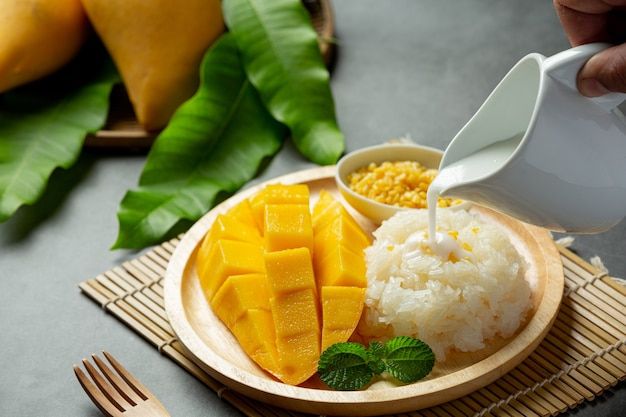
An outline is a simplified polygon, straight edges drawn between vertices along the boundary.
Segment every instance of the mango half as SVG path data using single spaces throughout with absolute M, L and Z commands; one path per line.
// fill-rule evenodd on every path
M 296 385 L 303 383 L 315 373 L 321 352 L 333 344 L 348 341 L 359 322 L 364 303 L 366 287 L 364 249 L 371 244 L 370 239 L 340 203 L 323 190 L 312 214 L 309 208 L 309 188 L 305 185 L 285 185 L 275 184 L 267 187 L 248 200 L 244 201 L 218 217 L 199 248 L 196 266 L 205 295 L 214 312 L 233 333 L 248 356 L 269 373 L 287 384 Z

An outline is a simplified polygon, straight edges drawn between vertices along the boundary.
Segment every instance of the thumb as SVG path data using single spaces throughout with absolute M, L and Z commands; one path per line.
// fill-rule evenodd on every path
M 581 94 L 590 97 L 597 97 L 612 92 L 622 92 L 626 93 L 626 43 L 620 45 L 611 47 L 598 53 L 588 60 L 581 70 L 578 75 L 578 88 Z

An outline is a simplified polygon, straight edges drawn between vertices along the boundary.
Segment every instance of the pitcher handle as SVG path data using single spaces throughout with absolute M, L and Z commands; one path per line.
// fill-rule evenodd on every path
M 552 56 L 548 58 L 544 61 L 545 71 L 549 76 L 578 93 L 577 84 L 577 76 L 579 71 L 592 56 L 613 45 L 606 43 L 591 43 L 572 48 Z M 608 111 L 613 111 L 620 104 L 626 100 L 626 94 L 617 92 L 613 92 L 602 96 L 587 98 Z

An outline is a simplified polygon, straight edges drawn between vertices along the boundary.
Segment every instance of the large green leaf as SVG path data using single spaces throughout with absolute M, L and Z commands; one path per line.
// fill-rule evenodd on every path
M 329 74 L 323 62 L 319 49 L 316 33 L 311 24 L 310 18 L 300 0 L 223 0 L 222 6 L 227 26 L 235 38 L 242 56 L 248 77 L 260 94 L 266 106 L 275 118 L 289 127 L 296 146 L 308 159 L 320 164 L 333 164 L 344 150 L 344 138 L 338 127 L 329 82 Z
M 138 188 L 126 193 L 118 213 L 119 233 L 115 248 L 140 248 L 160 241 L 182 219 L 195 220 L 202 216 L 215 202 L 220 192 L 233 193 L 255 175 L 263 159 L 276 153 L 287 130 L 274 120 L 264 107 L 256 92 L 247 79 L 234 40 L 226 33 L 205 55 L 201 67 L 201 82 L 198 92 L 179 108 L 164 131 L 159 135 L 149 155 L 140 179 Z
M 83 53 L 63 70 L 44 80 L 0 96 L 0 221 L 6 221 L 21 205 L 34 203 L 41 196 L 51 174 L 57 167 L 68 168 L 76 161 L 87 133 L 96 131 L 104 125 L 107 115 L 111 88 L 118 80 L 117 72 L 105 52 L 98 46 L 90 45 Z

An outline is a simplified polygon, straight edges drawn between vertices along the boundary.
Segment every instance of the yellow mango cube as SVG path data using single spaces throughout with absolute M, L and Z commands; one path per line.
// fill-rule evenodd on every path
M 361 254 L 364 249 L 370 245 L 370 240 L 363 231 L 348 220 L 347 215 L 341 215 L 324 228 L 318 231 L 314 238 L 314 262 L 321 261 L 335 248 L 342 245 L 348 248 L 356 254 Z
M 319 232 L 338 218 L 344 216 L 346 221 L 352 223 L 354 227 L 360 230 L 361 229 L 357 222 L 352 217 L 341 203 L 334 199 L 331 194 L 323 190 L 320 193 L 320 198 L 313 208 L 312 221 L 314 233 L 319 233 Z
M 276 342 L 279 360 L 281 374 L 280 379 L 287 384 L 296 385 L 300 384 L 310 378 L 317 370 L 317 365 L 320 354 L 320 344 L 319 333 L 300 333 L 302 334 L 286 337 L 277 337 Z
M 211 301 L 211 306 L 218 317 L 230 328 L 250 309 L 258 309 L 270 311 L 270 306 L 269 302 L 270 296 L 265 274 L 247 274 L 241 275 L 229 276 L 222 285 Z
M 323 322 L 321 345 L 321 352 L 333 344 L 347 341 L 355 330 L 359 322 L 361 315 L 365 299 L 365 288 L 338 286 L 323 286 L 320 293 L 321 301 Z
M 318 317 L 317 299 L 314 291 L 310 289 L 307 289 L 285 294 L 280 294 L 270 299 L 270 303 L 276 331 L 277 337 L 284 337 L 296 335 L 302 333 L 314 333 L 319 334 L 320 328 Z
M 316 290 L 315 278 L 314 276 L 311 257 L 307 248 L 297 248 L 280 251 L 265 253 L 264 257 L 267 279 L 272 296 L 307 289 Z
M 215 242 L 222 239 L 240 241 L 262 245 L 263 241 L 258 230 L 255 226 L 248 225 L 238 220 L 234 216 L 220 214 L 216 218 L 211 228 L 204 238 L 198 253 L 197 263 L 201 264 L 205 263 Z
M 260 230 L 264 230 L 264 226 L 265 206 L 269 204 L 303 204 L 308 206 L 309 202 L 309 190 L 307 185 L 300 184 L 292 185 L 273 184 L 267 186 L 260 192 L 250 199 L 251 208 L 256 222 Z
M 318 200 L 313 208 L 312 215 L 312 220 L 314 224 L 317 223 L 321 215 L 325 212 L 328 207 L 336 201 L 329 192 L 325 190 L 321 190 L 319 194 Z
M 316 263 L 316 269 L 315 274 L 318 287 L 327 286 L 352 286 L 362 288 L 367 286 L 364 254 L 356 254 L 346 247 L 342 245 L 331 249 L 326 257 L 322 260 Z
M 198 272 L 200 279 L 201 286 L 205 293 L 207 300 L 211 301 L 228 276 L 259 272 L 257 273 L 263 273 L 265 269 L 265 265 L 263 257 L 263 247 L 256 244 L 223 239 L 215 242 L 210 253 L 207 257 L 205 262 L 198 264 Z
M 264 233 L 265 247 L 267 251 L 278 251 L 291 248 L 306 247 L 313 254 L 313 233 L 310 214 L 308 205 L 300 204 L 267 204 L 265 208 Z
M 252 210 L 249 200 L 245 199 L 238 204 L 232 208 L 227 212 L 228 215 L 235 218 L 241 222 L 251 227 L 256 228 L 260 235 L 261 230 L 259 230 L 255 219 Z
M 280 366 L 276 344 L 276 338 L 272 316 L 270 311 L 259 309 L 250 309 L 234 324 L 231 330 L 246 353 L 262 368 L 280 378 L 281 375 Z

